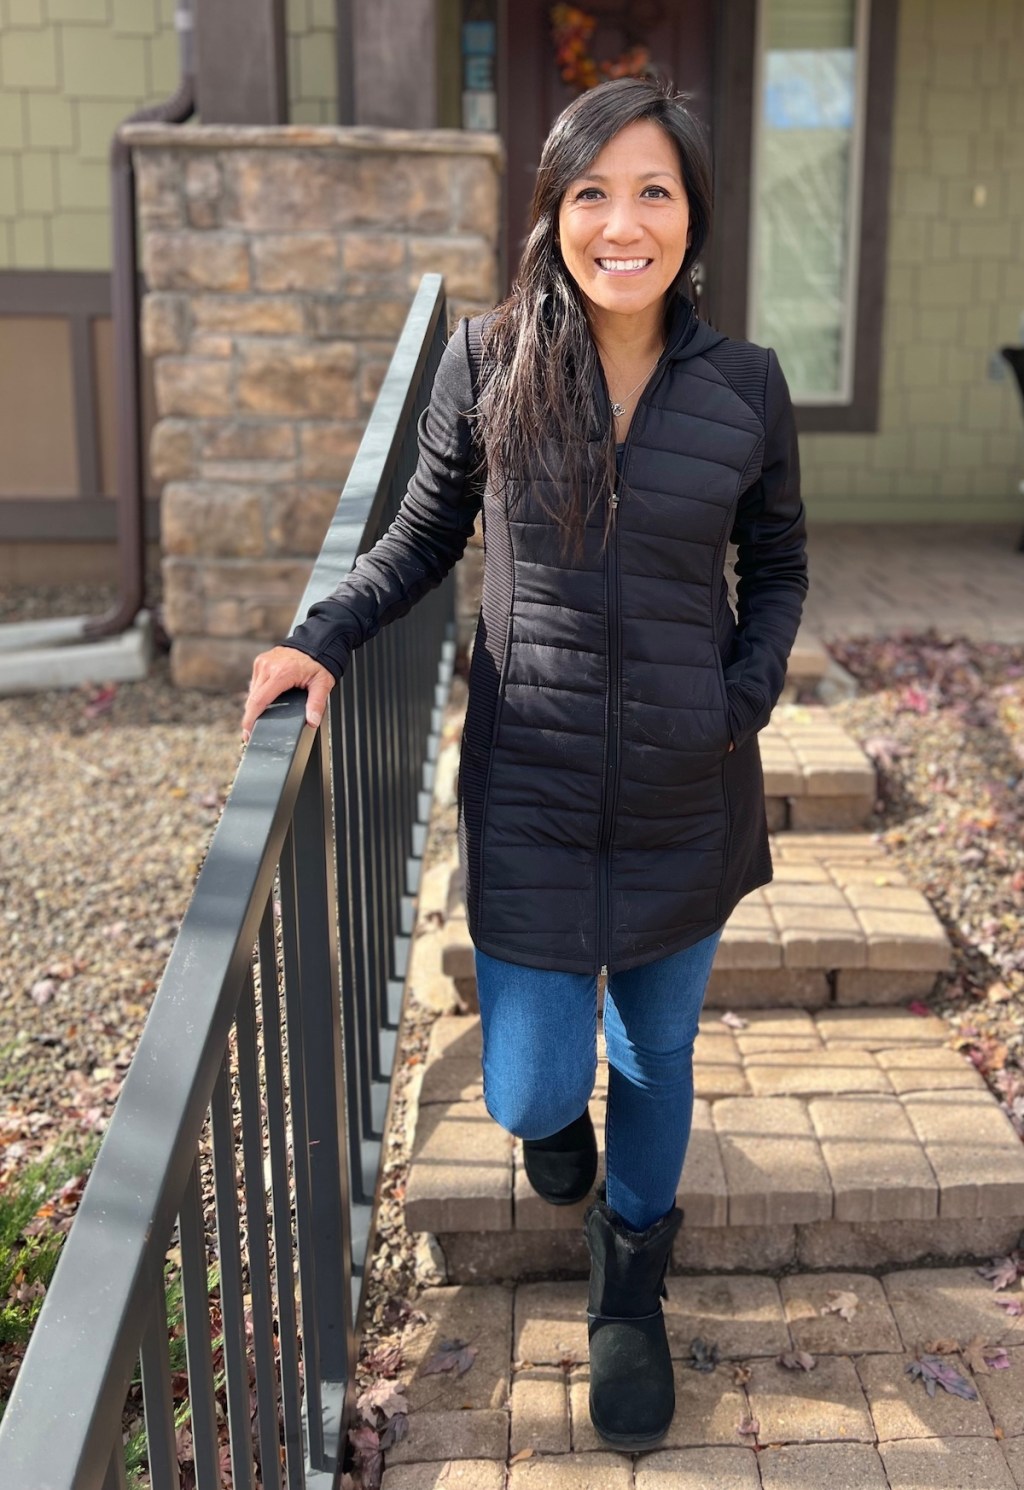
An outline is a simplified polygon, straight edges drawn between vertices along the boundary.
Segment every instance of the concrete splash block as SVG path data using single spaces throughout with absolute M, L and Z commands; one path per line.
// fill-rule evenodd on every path
M 85 640 L 86 617 L 60 618 L 54 620 L 11 623 L 0 627 L 0 695 L 28 694 L 58 688 L 71 688 L 94 682 L 120 682 L 140 680 L 147 675 L 153 656 L 152 623 L 149 612 L 140 612 L 131 628 L 119 635 L 92 641 Z

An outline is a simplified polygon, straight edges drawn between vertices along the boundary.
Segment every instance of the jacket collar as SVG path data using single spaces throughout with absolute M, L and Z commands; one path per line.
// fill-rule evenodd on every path
M 684 360 L 700 355 L 709 348 L 725 340 L 725 336 L 699 319 L 695 306 L 689 298 L 679 294 L 670 310 L 665 351 L 663 355 L 665 360 Z

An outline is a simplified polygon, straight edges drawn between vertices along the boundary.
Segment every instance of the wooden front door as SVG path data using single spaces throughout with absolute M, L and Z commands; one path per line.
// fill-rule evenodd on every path
M 544 0 L 508 0 L 504 7 L 502 114 L 501 130 L 506 146 L 504 276 L 507 285 L 514 278 L 527 226 L 529 205 L 542 144 L 554 119 L 577 93 L 561 80 L 551 36 L 551 4 Z M 629 44 L 640 42 L 649 48 L 653 66 L 680 91 L 692 95 L 691 104 L 707 126 L 711 127 L 714 98 L 714 0 L 591 0 L 584 8 L 600 20 L 589 47 L 597 61 L 618 57 Z

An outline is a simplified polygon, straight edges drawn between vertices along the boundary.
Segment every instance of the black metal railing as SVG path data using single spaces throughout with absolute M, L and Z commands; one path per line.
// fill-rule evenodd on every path
M 353 1394 L 362 1263 L 369 1244 L 384 1122 L 436 749 L 454 656 L 452 587 L 448 584 L 422 600 L 413 623 L 388 629 L 353 659 L 318 732 L 304 727 L 305 693 L 288 694 L 258 720 L 215 834 L 0 1427 L 0 1484 L 21 1490 L 113 1490 L 143 1478 L 155 1490 L 179 1486 L 182 1435 L 187 1435 L 197 1490 L 219 1488 L 223 1458 L 235 1489 L 334 1486 Z M 328 592 L 390 523 L 415 465 L 417 417 L 425 406 L 446 336 L 443 281 L 432 274 L 420 286 L 299 612 Z M 126 1405 L 139 1397 L 144 1423 L 127 1464 L 122 1429 Z

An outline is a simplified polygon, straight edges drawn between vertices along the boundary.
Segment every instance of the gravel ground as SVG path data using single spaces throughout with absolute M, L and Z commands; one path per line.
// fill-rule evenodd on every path
M 0 1176 L 57 1138 L 74 1141 L 105 1126 L 239 759 L 240 697 L 219 698 L 171 687 L 166 661 L 159 660 L 146 681 L 0 699 L 0 751 L 4 764 L 0 795 Z M 68 611 L 97 609 L 96 594 L 63 596 Z M 53 602 L 37 613 L 57 614 Z

